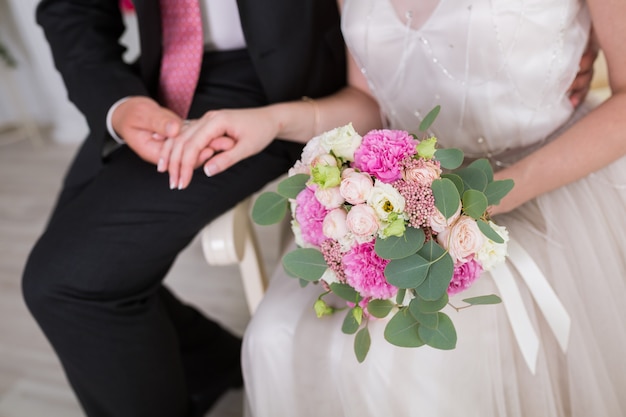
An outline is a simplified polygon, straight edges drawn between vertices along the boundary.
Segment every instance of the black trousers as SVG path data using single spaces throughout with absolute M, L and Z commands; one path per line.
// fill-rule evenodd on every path
M 97 176 L 82 186 L 63 189 L 45 231 L 34 247 L 27 262 L 23 278 L 23 293 L 27 305 L 58 355 L 69 380 L 87 414 L 92 417 L 179 417 L 189 415 L 190 392 L 214 383 L 226 372 L 225 364 L 239 360 L 240 341 L 218 325 L 176 298 L 163 284 L 163 279 L 178 255 L 207 223 L 287 170 L 299 156 L 301 146 L 277 140 L 261 153 L 241 162 L 222 174 L 209 178 L 198 169 L 189 188 L 181 191 L 169 189 L 167 174 L 158 173 L 156 167 L 141 160 L 125 146 L 112 153 Z M 257 106 L 267 102 L 245 50 L 206 54 L 190 117 L 195 119 L 209 109 Z

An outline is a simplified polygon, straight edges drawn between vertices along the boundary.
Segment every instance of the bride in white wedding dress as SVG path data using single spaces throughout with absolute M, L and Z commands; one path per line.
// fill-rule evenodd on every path
M 357 416 L 498 417 L 626 417 L 626 216 L 626 92 L 626 54 L 622 53 L 626 30 L 626 5 L 618 0 L 345 0 L 342 8 L 342 28 L 346 42 L 380 107 L 389 128 L 416 131 L 421 118 L 438 103 L 443 108 L 432 128 L 442 146 L 460 147 L 468 157 L 488 157 L 501 178 L 514 178 L 515 191 L 494 210 L 496 223 L 506 226 L 512 239 L 520 246 L 515 256 L 527 253 L 533 259 L 509 265 L 522 301 L 521 311 L 511 312 L 506 302 L 493 306 L 477 306 L 457 312 L 448 310 L 458 332 L 458 342 L 455 350 L 443 351 L 428 348 L 398 348 L 383 339 L 384 320 L 369 323 L 373 343 L 364 363 L 356 362 L 352 337 L 341 333 L 342 315 L 318 319 L 312 309 L 320 288 L 300 288 L 298 281 L 277 270 L 267 293 L 245 333 L 243 353 L 244 374 L 250 413 L 255 417 Z M 566 92 L 577 71 L 579 59 L 587 43 L 591 19 L 607 58 L 614 95 L 597 109 L 574 111 Z M 496 276 L 485 274 L 469 291 L 451 298 L 451 303 L 472 295 L 506 292 Z M 550 284 L 533 296 L 522 276 L 531 274 L 535 265 Z M 522 330 L 514 325 L 527 312 L 531 327 Z

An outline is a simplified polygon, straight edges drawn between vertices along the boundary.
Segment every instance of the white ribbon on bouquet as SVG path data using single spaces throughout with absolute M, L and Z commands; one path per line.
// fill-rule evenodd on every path
M 566 352 L 569 339 L 571 320 L 569 315 L 546 278 L 532 258 L 520 244 L 512 239 L 508 243 L 508 259 L 513 265 L 525 283 L 555 336 L 563 352 Z M 535 374 L 540 341 L 523 302 L 519 288 L 516 283 L 508 262 L 504 262 L 494 267 L 490 272 L 499 291 L 521 352 L 531 372 Z

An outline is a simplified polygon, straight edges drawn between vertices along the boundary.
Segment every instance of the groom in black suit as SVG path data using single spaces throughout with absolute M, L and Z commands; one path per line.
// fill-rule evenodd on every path
M 174 260 L 204 225 L 287 170 L 300 155 L 301 146 L 278 139 L 258 154 L 213 177 L 198 174 L 184 191 L 170 190 L 167 174 L 158 173 L 155 166 L 164 137 L 173 136 L 182 129 L 182 120 L 157 100 L 161 51 L 161 20 L 158 0 L 135 0 L 140 36 L 141 55 L 137 63 L 127 64 L 122 60 L 123 48 L 118 42 L 124 28 L 117 0 L 42 0 L 37 9 L 37 22 L 42 26 L 71 100 L 86 117 L 90 132 L 71 165 L 47 227 L 30 254 L 23 277 L 23 291 L 27 305 L 54 348 L 85 412 L 92 417 L 166 417 L 201 416 L 226 389 L 242 384 L 239 360 L 240 340 L 191 307 L 180 302 L 162 283 Z M 246 45 L 244 49 L 206 52 L 188 118 L 194 119 L 211 109 L 250 107 L 331 94 L 345 85 L 345 58 L 336 0 L 236 0 Z M 106 129 L 107 113 L 118 100 L 133 96 L 126 104 L 124 146 L 113 140 Z

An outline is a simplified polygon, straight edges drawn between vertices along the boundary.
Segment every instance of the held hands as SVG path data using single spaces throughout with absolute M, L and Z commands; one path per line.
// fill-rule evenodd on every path
M 184 189 L 190 184 L 194 169 L 198 167 L 204 163 L 204 170 L 207 176 L 212 176 L 224 171 L 236 163 L 261 151 L 275 138 L 278 132 L 277 123 L 270 117 L 271 113 L 265 108 L 209 111 L 201 118 L 190 122 L 177 137 L 170 138 L 166 140 L 160 154 L 159 171 L 163 172 L 168 171 L 170 176 L 170 188 Z

